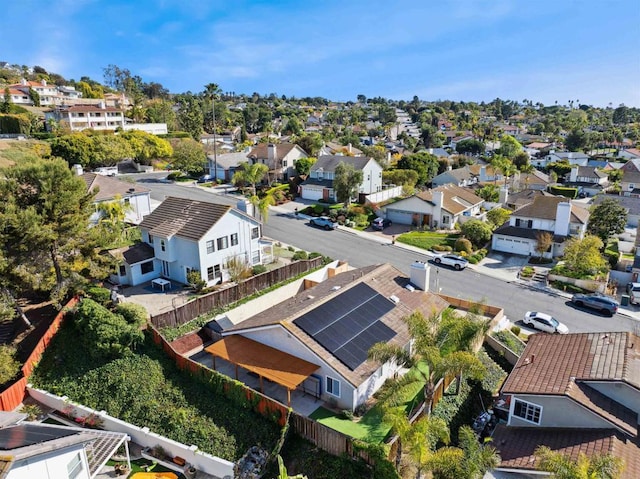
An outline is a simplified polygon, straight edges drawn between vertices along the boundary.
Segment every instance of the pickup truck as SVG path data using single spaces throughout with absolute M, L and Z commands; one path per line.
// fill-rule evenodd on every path
M 465 268 L 468 264 L 468 260 L 460 256 L 450 253 L 434 253 L 432 257 L 434 262 L 439 265 L 445 265 L 450 266 L 457 270 L 461 270 Z

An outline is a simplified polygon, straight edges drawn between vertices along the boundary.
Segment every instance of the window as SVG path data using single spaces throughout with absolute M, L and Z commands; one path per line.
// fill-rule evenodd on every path
M 259 238 L 259 227 L 253 227 L 251 231 L 251 237 L 252 239 L 256 239 Z
M 217 239 L 217 249 L 219 250 L 226 249 L 228 246 L 228 238 L 229 237 L 225 236 Z
M 210 254 L 215 252 L 215 247 L 214 240 L 211 240 L 206 242 L 206 246 L 207 254 Z
M 516 399 L 514 403 L 513 415 L 528 421 L 536 424 L 540 424 L 541 413 L 542 409 L 541 407 L 531 403 L 526 402 Z
M 207 275 L 208 281 L 213 281 L 211 280 L 215 279 L 214 267 L 208 267 L 207 270 Z
M 527 223 L 527 228 L 533 228 L 533 220 L 528 220 Z
M 520 227 L 521 225 L 521 221 L 520 219 L 516 219 L 515 225 L 516 227 Z
M 124 200 L 124 204 L 126 205 L 130 205 L 130 198 L 125 198 Z
M 166 247 L 165 240 L 162 240 L 160 241 L 161 251 L 166 251 Z
M 287 167 L 288 166 L 288 162 L 287 160 L 283 160 L 283 167 Z
M 450 217 L 447 215 L 443 215 L 443 224 L 448 224 L 450 220 Z
M 340 397 L 340 382 L 337 380 L 328 376 L 327 376 L 326 380 L 327 388 L 327 393 L 331 394 L 335 396 Z
M 153 236 L 149 233 L 148 234 L 148 243 L 152 245 L 153 245 L 154 241 L 154 240 Z
M 153 260 L 141 264 L 140 266 L 141 270 L 141 274 L 146 274 L 154 271 L 154 264 Z
M 70 479 L 74 479 L 80 475 L 83 470 L 83 466 L 82 459 L 80 453 L 77 453 L 67 465 L 68 477 Z
M 234 233 L 230 235 L 231 241 L 231 246 L 239 245 L 238 244 L 238 234 L 236 233 Z
M 120 265 L 119 268 L 119 276 L 125 276 L 126 274 L 126 269 L 125 265 Z

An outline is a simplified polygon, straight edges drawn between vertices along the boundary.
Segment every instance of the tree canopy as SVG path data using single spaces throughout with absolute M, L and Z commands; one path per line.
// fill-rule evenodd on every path
M 627 221 L 628 211 L 614 199 L 610 198 L 606 198 L 600 203 L 592 208 L 588 223 L 587 230 L 589 233 L 597 236 L 605 243 L 611 236 L 624 232 Z
M 437 175 L 439 163 L 437 158 L 435 155 L 425 152 L 417 153 L 403 156 L 397 163 L 397 169 L 412 170 L 416 172 L 418 176 L 417 184 L 423 185 L 429 182 Z
M 474 246 L 478 247 L 483 246 L 491 239 L 492 234 L 492 230 L 489 224 L 477 219 L 472 219 L 461 225 L 461 231 L 464 236 L 472 242 Z
M 569 239 L 565 247 L 564 254 L 564 267 L 575 277 L 593 276 L 608 270 L 608 262 L 600 253 L 603 247 L 603 242 L 599 237 L 592 235 L 586 235 L 583 239 L 573 238 Z
M 338 202 L 344 202 L 347 207 L 350 203 L 352 198 L 357 194 L 359 185 L 363 182 L 363 174 L 362 170 L 356 170 L 352 164 L 341 162 L 336 166 L 335 171 L 333 185 Z
M 173 142 L 173 156 L 172 161 L 173 167 L 182 171 L 192 176 L 198 176 L 204 173 L 205 164 L 206 160 L 206 156 L 203 144 L 190 138 L 185 138 Z

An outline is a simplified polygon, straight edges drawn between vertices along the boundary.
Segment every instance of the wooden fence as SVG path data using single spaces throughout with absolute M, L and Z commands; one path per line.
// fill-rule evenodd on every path
M 40 360 L 48 345 L 59 329 L 67 311 L 75 306 L 78 302 L 78 298 L 72 298 L 56 316 L 50 326 L 37 343 L 27 359 L 21 369 L 21 377 L 17 380 L 0 394 L 0 410 L 5 411 L 10 411 L 16 408 L 26 398 L 26 386 L 35 366 Z
M 308 272 L 321 266 L 323 260 L 320 256 L 309 260 L 300 260 L 270 271 L 257 275 L 230 287 L 218 290 L 200 297 L 168 312 L 162 313 L 151 317 L 151 322 L 155 328 L 174 327 L 180 326 L 217 307 L 224 307 L 279 283 Z

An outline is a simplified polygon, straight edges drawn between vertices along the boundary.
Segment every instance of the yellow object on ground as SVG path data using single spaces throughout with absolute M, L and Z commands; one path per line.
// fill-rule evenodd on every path
M 177 479 L 178 477 L 176 473 L 170 472 L 137 472 L 131 476 L 131 479 Z

